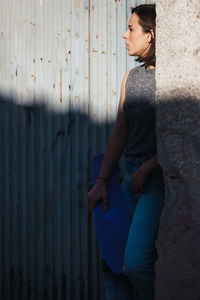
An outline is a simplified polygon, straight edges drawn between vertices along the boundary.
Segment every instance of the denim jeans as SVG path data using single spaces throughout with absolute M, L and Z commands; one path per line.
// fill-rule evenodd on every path
M 157 258 L 157 253 L 155 245 L 159 229 L 160 217 L 164 204 L 164 182 L 161 168 L 155 168 L 151 170 L 144 184 L 145 192 L 134 192 L 130 185 L 131 174 L 137 170 L 141 165 L 143 163 L 153 156 L 143 156 L 131 159 L 126 159 L 126 172 L 121 186 L 127 203 L 131 219 L 131 223 L 125 250 L 124 258 L 123 273 L 121 274 L 117 274 L 110 272 L 104 274 L 104 282 L 106 290 L 106 300 L 117 300 L 121 299 L 126 300 L 154 300 L 155 262 Z

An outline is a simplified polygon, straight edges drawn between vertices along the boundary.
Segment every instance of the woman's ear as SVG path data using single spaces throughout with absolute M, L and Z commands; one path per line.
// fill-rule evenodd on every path
M 150 42 L 150 43 L 153 42 L 154 38 L 154 33 L 152 29 L 150 29 L 148 38 L 150 36 L 151 37 Z

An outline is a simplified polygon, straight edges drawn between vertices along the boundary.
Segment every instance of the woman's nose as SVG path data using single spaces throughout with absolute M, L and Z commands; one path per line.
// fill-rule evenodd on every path
M 122 37 L 125 38 L 127 38 L 127 30 L 123 35 Z

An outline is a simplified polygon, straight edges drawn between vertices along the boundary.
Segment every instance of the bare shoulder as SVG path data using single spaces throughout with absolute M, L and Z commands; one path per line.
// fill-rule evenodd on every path
M 127 70 L 127 71 L 124 76 L 122 82 L 122 87 L 125 88 L 126 81 L 129 74 L 132 69 L 131 69 Z
M 125 87 L 127 78 L 129 74 L 132 69 L 131 69 L 127 70 L 127 71 L 124 76 L 121 84 L 121 88 L 120 99 L 119 108 L 122 108 L 125 97 Z

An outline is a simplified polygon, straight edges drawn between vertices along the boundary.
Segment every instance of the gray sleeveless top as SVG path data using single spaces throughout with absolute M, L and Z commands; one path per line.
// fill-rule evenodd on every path
M 124 150 L 124 156 L 132 158 L 145 155 L 156 155 L 156 138 L 155 115 L 155 68 L 147 70 L 144 64 L 131 69 L 127 78 L 125 86 L 126 91 L 125 98 L 123 106 L 123 110 L 127 119 L 129 134 Z

